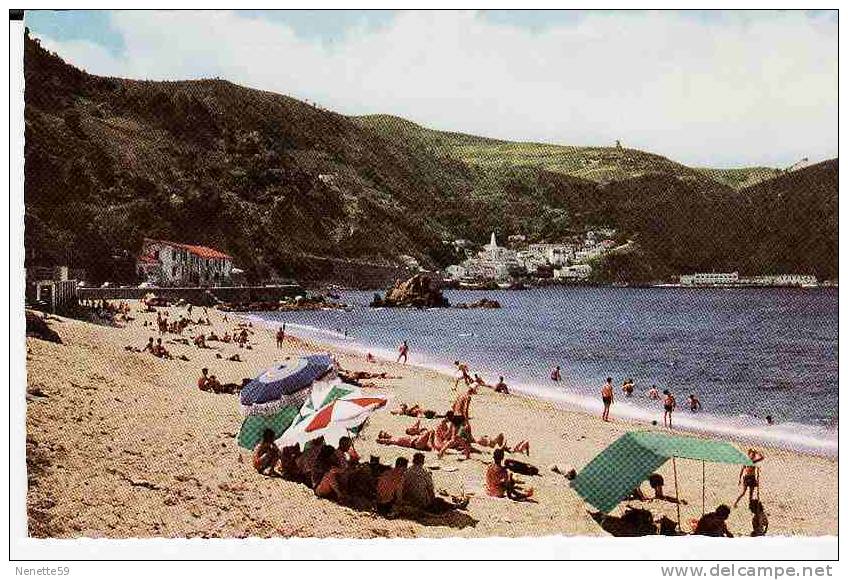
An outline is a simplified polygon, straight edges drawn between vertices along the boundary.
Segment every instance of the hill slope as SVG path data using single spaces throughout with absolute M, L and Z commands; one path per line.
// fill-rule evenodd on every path
M 408 254 L 427 267 L 443 266 L 458 259 L 443 241 L 462 237 L 483 243 L 493 230 L 501 237 L 519 232 L 534 240 L 557 240 L 593 224 L 618 227 L 622 238 L 637 240 L 636 250 L 602 271 L 609 278 L 656 280 L 682 271 L 737 268 L 755 273 L 780 268 L 835 273 L 835 210 L 837 175 L 835 160 L 824 170 L 811 167 L 739 192 L 694 170 L 658 156 L 629 150 L 598 149 L 601 156 L 625 156 L 610 164 L 576 176 L 554 169 L 570 148 L 585 154 L 596 149 L 508 143 L 461 134 L 428 131 L 406 121 L 376 122 L 350 118 L 316 108 L 286 96 L 245 88 L 220 80 L 154 82 L 96 77 L 74 68 L 27 37 L 25 45 L 25 203 L 26 267 L 63 264 L 88 269 L 90 281 L 131 279 L 133 258 L 145 236 L 215 246 L 229 253 L 254 282 L 277 276 L 295 276 L 305 281 L 337 279 L 342 264 L 356 271 L 384 266 L 389 276 Z M 502 148 L 522 163 L 486 163 L 485 149 Z M 806 192 L 790 205 L 782 192 L 798 186 Z M 780 261 L 770 250 L 785 247 L 786 258 Z M 800 211 L 804 202 L 815 205 L 816 212 Z M 623 163 L 627 157 L 638 162 L 631 171 Z M 794 255 L 793 248 L 812 248 Z
M 730 169 L 691 168 L 658 155 L 635 149 L 611 147 L 586 147 L 527 142 L 513 142 L 460 133 L 433 130 L 393 115 L 366 115 L 352 118 L 361 124 L 387 136 L 401 136 L 408 141 L 419 143 L 434 153 L 454 158 L 467 163 L 485 168 L 519 167 L 539 169 L 560 173 L 600 183 L 654 175 L 673 175 L 681 179 L 696 181 L 714 181 L 738 189 L 778 175 L 778 170 L 765 167 Z

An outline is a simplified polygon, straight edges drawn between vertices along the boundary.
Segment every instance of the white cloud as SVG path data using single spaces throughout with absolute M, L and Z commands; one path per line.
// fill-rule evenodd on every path
M 228 12 L 114 12 L 113 27 L 123 36 L 126 49 L 119 57 L 92 42 L 58 42 L 44 37 L 43 44 L 72 63 L 96 74 L 155 79 L 221 77 L 249 86 L 291 95 L 346 114 L 393 113 L 433 127 L 505 138 L 585 145 L 607 145 L 620 138 L 625 145 L 650 150 L 693 165 L 789 164 L 804 156 L 817 160 L 837 155 L 837 25 L 832 18 L 798 13 L 761 13 L 705 22 L 682 13 L 590 12 L 578 21 L 536 31 L 494 23 L 473 12 L 401 12 L 391 24 L 375 30 L 350 29 L 343 40 L 329 44 L 301 39 L 287 25 Z

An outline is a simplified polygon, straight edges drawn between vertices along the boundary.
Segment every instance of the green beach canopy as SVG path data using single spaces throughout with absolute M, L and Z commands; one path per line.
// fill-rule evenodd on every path
M 610 445 L 581 470 L 571 485 L 580 496 L 603 513 L 608 513 L 663 464 L 671 458 L 682 458 L 719 463 L 742 465 L 754 465 L 749 458 L 729 443 L 719 441 L 647 431 L 628 432 Z
M 298 423 L 304 419 L 303 413 L 315 410 L 335 400 L 352 393 L 354 389 L 345 385 L 332 383 L 327 386 L 313 388 L 303 406 L 286 406 L 272 415 L 248 415 L 243 421 L 238 437 L 238 446 L 252 451 L 261 440 L 264 429 L 269 428 L 275 432 L 275 439 L 277 439 L 293 425 Z

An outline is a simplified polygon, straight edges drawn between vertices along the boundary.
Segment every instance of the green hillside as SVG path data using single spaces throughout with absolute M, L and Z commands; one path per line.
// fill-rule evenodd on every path
M 89 282 L 131 280 L 133 261 L 145 236 L 213 246 L 231 254 L 253 283 L 280 276 L 326 281 L 364 265 L 392 268 L 410 254 L 426 268 L 439 268 L 460 259 L 446 242 L 461 237 L 483 244 L 493 230 L 500 237 L 521 233 L 532 241 L 558 241 L 592 226 L 616 227 L 621 238 L 634 240 L 633 250 L 601 270 L 608 279 L 658 280 L 684 271 L 734 269 L 747 272 L 802 271 L 825 277 L 835 276 L 837 160 L 800 170 L 738 191 L 697 171 L 651 153 L 615 148 L 585 148 L 505 142 L 457 133 L 431 131 L 391 116 L 352 118 L 322 110 L 286 96 L 242 87 L 223 80 L 157 82 L 98 77 L 72 67 L 28 37 L 25 43 L 25 229 L 26 267 L 65 265 L 87 269 Z
M 729 169 L 691 168 L 658 155 L 635 149 L 611 147 L 586 147 L 528 142 L 513 142 L 459 133 L 429 129 L 402 118 L 390 115 L 368 115 L 352 118 L 383 135 L 395 138 L 401 137 L 442 156 L 448 156 L 473 165 L 488 168 L 520 167 L 546 170 L 601 183 L 659 174 L 676 176 L 682 180 L 701 181 L 710 180 L 739 189 L 778 175 L 778 170 L 764 167 Z

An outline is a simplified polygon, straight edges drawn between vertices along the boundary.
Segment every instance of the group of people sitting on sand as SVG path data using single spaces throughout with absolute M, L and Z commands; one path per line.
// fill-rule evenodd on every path
M 734 537 L 727 526 L 727 520 L 731 512 L 731 508 L 724 504 L 720 504 L 714 511 L 704 515 L 694 523 L 693 534 L 716 537 Z M 768 531 L 769 522 L 764 506 L 759 499 L 750 499 L 749 504 L 749 509 L 752 514 L 752 519 L 751 523 L 752 529 L 750 536 L 754 537 L 765 536 Z
M 737 507 L 740 501 L 747 493 L 749 509 L 753 515 L 751 536 L 762 536 L 766 534 L 768 529 L 768 519 L 764 506 L 759 497 L 759 469 L 758 464 L 763 461 L 764 455 L 758 450 L 751 448 L 746 452 L 753 465 L 747 466 L 742 466 L 739 473 L 739 483 L 742 488 L 741 492 L 734 502 L 733 507 Z M 726 522 L 731 512 L 731 508 L 722 503 L 714 512 L 707 513 L 697 520 L 691 520 L 692 533 L 698 535 L 725 537 L 734 537 L 727 527 Z M 669 496 L 664 493 L 664 479 L 659 473 L 654 473 L 648 478 L 648 482 L 654 493 L 653 497 L 646 496 L 638 486 L 627 499 L 642 501 L 649 501 L 660 500 L 683 505 L 688 504 L 685 500 Z
M 413 417 L 418 420 L 405 430 L 405 435 L 395 437 L 385 431 L 380 431 L 376 440 L 378 444 L 398 446 L 422 451 L 435 452 L 440 459 L 451 449 L 457 450 L 468 460 L 472 453 L 481 453 L 477 446 L 493 449 L 493 462 L 488 468 L 486 474 L 486 489 L 488 494 L 497 497 L 508 497 L 515 500 L 524 500 L 532 496 L 532 489 L 524 492 L 513 478 L 504 463 L 504 452 L 530 454 L 530 445 L 528 440 L 521 440 L 510 447 L 503 433 L 493 436 L 481 435 L 476 437 L 472 432 L 470 421 L 470 406 L 473 395 L 477 393 L 476 387 L 473 383 L 457 397 L 450 410 L 442 414 L 423 408 L 419 405 L 408 405 L 403 403 L 391 414 Z M 439 423 L 433 427 L 422 426 L 422 419 L 439 419 Z
M 320 497 L 361 509 L 371 508 L 383 515 L 415 512 L 437 514 L 468 507 L 468 498 L 453 497 L 450 501 L 436 495 L 432 475 L 424 466 L 425 456 L 421 453 L 415 453 L 410 466 L 406 457 L 399 457 L 393 466 L 382 465 L 378 457 L 372 456 L 368 463 L 362 463 L 350 437 L 342 437 L 335 448 L 318 439 L 307 444 L 303 452 L 298 444 L 280 449 L 275 443 L 275 432 L 266 428 L 261 442 L 256 445 L 253 456 L 253 467 L 261 474 L 280 477 L 307 485 Z
M 210 376 L 208 368 L 202 368 L 200 377 L 197 382 L 198 389 L 202 391 L 211 392 L 218 394 L 238 394 L 245 385 L 252 380 L 248 378 L 243 379 L 241 385 L 234 383 L 221 383 L 214 374 Z

